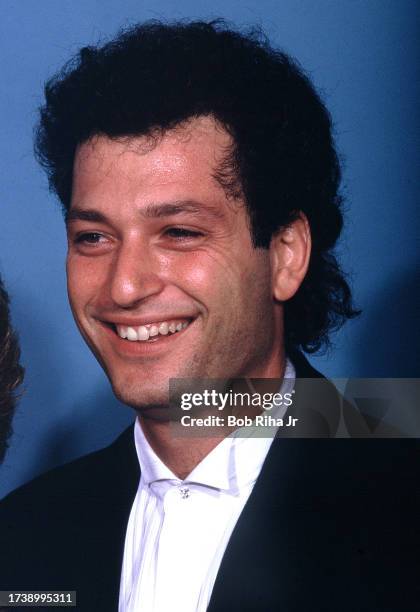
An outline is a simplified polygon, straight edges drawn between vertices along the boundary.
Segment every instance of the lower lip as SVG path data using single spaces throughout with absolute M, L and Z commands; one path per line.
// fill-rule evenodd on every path
M 195 320 L 193 320 L 187 327 L 177 332 L 171 334 L 170 332 L 166 335 L 159 335 L 148 341 L 131 341 L 120 338 L 117 333 L 106 324 L 101 323 L 101 326 L 111 340 L 117 352 L 125 356 L 152 356 L 162 352 L 167 352 L 176 341 L 179 338 L 183 337 Z

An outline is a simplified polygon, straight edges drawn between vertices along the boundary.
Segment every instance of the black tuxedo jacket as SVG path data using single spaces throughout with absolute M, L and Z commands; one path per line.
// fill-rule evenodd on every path
M 420 531 L 419 444 L 417 440 L 351 439 L 308 439 L 285 437 L 274 440 L 257 482 L 232 534 L 218 573 L 208 612 L 330 612 L 416 611 L 420 609 Z M 85 612 L 117 611 L 120 575 L 126 526 L 140 476 L 131 427 L 109 447 L 45 474 L 11 494 L 0 503 L 0 590 L 77 590 L 77 610 Z M 339 398 L 330 386 L 321 402 L 331 410 L 328 420 L 320 419 L 320 430 L 335 422 L 334 410 L 338 410 Z M 294 363 L 299 377 L 319 377 L 302 356 L 295 356 Z

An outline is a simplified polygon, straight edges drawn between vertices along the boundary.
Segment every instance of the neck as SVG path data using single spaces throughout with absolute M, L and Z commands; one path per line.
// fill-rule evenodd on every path
M 147 439 L 154 451 L 165 465 L 180 479 L 184 480 L 193 470 L 231 431 L 220 428 L 215 435 L 203 437 L 195 437 L 193 432 L 189 437 L 179 437 L 174 430 L 174 424 L 169 421 L 156 421 L 151 419 L 147 419 L 139 416 L 140 424 Z
M 187 434 L 181 424 L 166 420 L 159 420 L 139 415 L 140 425 L 151 447 L 164 464 L 179 478 L 184 480 L 203 459 L 226 437 L 237 428 L 226 425 L 221 425 L 205 427 L 189 427 Z M 266 384 L 260 380 L 256 386 L 252 385 L 252 391 L 262 394 L 267 391 L 274 392 L 279 389 L 285 368 L 285 359 L 282 359 L 276 372 L 272 371 L 265 376 L 274 378 L 277 380 L 267 380 Z M 254 417 L 262 412 L 261 407 L 233 407 L 229 411 L 225 410 L 222 415 L 233 414 L 237 417 L 245 416 Z M 211 412 L 199 414 L 200 418 L 211 414 L 215 414 L 214 410 Z M 238 389 L 244 391 L 240 381 Z M 183 430 L 181 434 L 177 433 L 180 426 Z

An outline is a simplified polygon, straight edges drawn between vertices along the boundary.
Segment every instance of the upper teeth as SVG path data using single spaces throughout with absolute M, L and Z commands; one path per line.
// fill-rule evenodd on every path
M 177 321 L 164 321 L 156 324 L 141 325 L 137 327 L 125 326 L 116 324 L 117 334 L 122 338 L 131 341 L 146 341 L 151 337 L 159 335 L 168 335 L 169 331 L 172 334 L 186 328 L 190 323 L 186 321 L 175 322 Z

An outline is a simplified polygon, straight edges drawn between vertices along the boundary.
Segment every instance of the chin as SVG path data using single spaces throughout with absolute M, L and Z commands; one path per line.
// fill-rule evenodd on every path
M 115 394 L 120 401 L 133 409 L 141 416 L 146 419 L 163 422 L 170 421 L 174 421 L 179 419 L 176 408 L 170 406 L 169 401 L 169 397 L 167 392 L 160 395 L 155 392 L 153 393 L 123 393 L 123 394 L 115 392 Z
M 118 400 L 127 405 L 139 411 L 155 407 L 157 408 L 168 407 L 169 403 L 169 389 L 158 385 L 151 387 L 150 382 L 146 385 L 137 384 L 133 385 L 121 384 L 115 383 L 111 380 L 113 391 Z

